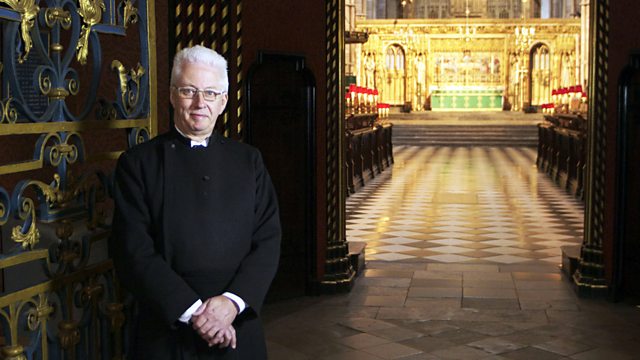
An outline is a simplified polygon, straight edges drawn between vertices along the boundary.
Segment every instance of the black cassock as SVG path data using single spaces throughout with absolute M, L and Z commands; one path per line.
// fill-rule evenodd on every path
M 266 359 L 266 349 L 259 314 L 268 289 L 276 271 L 279 257 L 281 233 L 276 194 L 259 152 L 256 148 L 213 134 L 208 147 L 190 148 L 189 141 L 173 130 L 126 151 L 120 158 L 116 170 L 114 191 L 115 209 L 110 250 L 120 282 L 136 297 L 138 311 L 132 338 L 132 359 Z M 196 301 L 219 295 L 226 291 L 239 295 L 249 306 L 236 319 L 234 324 L 237 334 L 237 349 L 209 348 L 192 328 L 177 321 L 180 315 Z

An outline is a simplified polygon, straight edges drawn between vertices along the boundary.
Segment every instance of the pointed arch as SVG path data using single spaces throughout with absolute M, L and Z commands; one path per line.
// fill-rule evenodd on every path
M 532 48 L 530 53 L 529 70 L 530 77 L 529 81 L 530 87 L 530 105 L 535 106 L 545 104 L 550 102 L 551 86 L 551 63 L 550 50 L 548 45 L 544 43 L 536 43 Z
M 398 44 L 391 44 L 385 51 L 385 71 L 382 87 L 382 95 L 385 102 L 394 105 L 403 105 L 405 101 L 405 82 L 406 76 L 405 67 L 405 52 L 402 46 Z

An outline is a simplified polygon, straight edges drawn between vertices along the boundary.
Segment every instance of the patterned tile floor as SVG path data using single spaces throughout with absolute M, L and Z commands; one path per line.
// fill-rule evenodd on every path
M 560 189 L 544 174 L 538 172 L 535 163 L 536 152 L 535 148 L 485 147 L 430 147 L 396 146 L 394 150 L 395 164 L 347 199 L 347 239 L 351 242 L 366 242 L 366 260 L 383 260 L 392 261 L 424 259 L 432 262 L 457 263 L 530 264 L 541 262 L 557 264 L 561 262 L 560 246 L 580 243 L 582 239 L 584 210 L 583 203 Z
M 640 359 L 640 308 L 632 303 L 613 303 L 600 299 L 580 299 L 558 266 L 561 245 L 581 243 L 583 212 L 581 203 L 559 189 L 534 167 L 535 151 L 527 148 L 404 147 L 394 146 L 395 164 L 349 198 L 347 229 L 349 241 L 367 243 L 366 266 L 349 293 L 302 297 L 264 305 L 263 316 L 270 360 L 313 360 L 442 359 L 465 360 L 533 359 L 538 360 L 567 359 L 575 360 Z

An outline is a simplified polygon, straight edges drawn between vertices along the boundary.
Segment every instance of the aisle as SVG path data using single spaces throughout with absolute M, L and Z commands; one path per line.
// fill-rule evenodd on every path
M 581 244 L 583 229 L 583 204 L 560 189 L 535 167 L 535 149 L 502 147 L 423 147 L 401 146 L 395 148 L 395 165 L 358 192 L 347 199 L 347 240 L 354 242 L 366 242 L 366 260 L 413 261 L 418 259 L 446 263 L 463 263 L 530 264 L 538 262 L 557 264 L 561 262 L 560 246 Z
M 366 268 L 349 293 L 304 297 L 266 305 L 263 312 L 270 360 L 304 360 L 308 359 L 349 360 L 402 359 L 408 360 L 465 359 L 617 359 L 636 359 L 640 349 L 640 312 L 635 305 L 578 298 L 559 266 L 561 245 L 580 243 L 582 237 L 583 205 L 559 189 L 534 167 L 534 150 L 529 148 L 451 147 L 395 147 L 395 165 L 348 199 L 348 240 L 367 242 Z

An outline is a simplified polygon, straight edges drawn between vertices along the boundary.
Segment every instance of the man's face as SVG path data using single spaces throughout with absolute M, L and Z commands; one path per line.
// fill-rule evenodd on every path
M 182 71 L 171 88 L 170 97 L 170 101 L 174 109 L 174 119 L 176 127 L 188 137 L 203 138 L 209 136 L 212 132 L 216 123 L 217 118 L 222 112 L 226 105 L 228 97 L 226 93 L 219 95 L 213 100 L 206 100 L 203 92 L 198 90 L 192 98 L 185 97 L 178 89 L 187 87 L 199 90 L 213 90 L 219 94 L 223 91 L 220 79 L 227 74 L 214 70 L 209 66 L 196 63 L 184 63 L 182 66 Z

